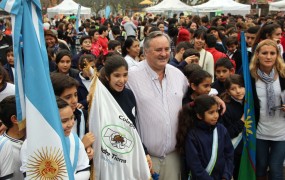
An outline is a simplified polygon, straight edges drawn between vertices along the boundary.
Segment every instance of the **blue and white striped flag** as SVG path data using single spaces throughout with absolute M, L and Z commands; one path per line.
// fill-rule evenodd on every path
M 48 67 L 48 59 L 45 44 L 42 20 L 40 0 L 2 0 L 0 7 L 12 15 L 13 39 L 16 73 L 16 82 L 15 80 L 16 90 L 17 117 L 22 125 L 26 123 L 27 137 L 27 166 L 26 179 L 74 179 L 74 176 L 68 152 L 56 102 L 51 84 Z
M 80 15 L 81 13 L 81 6 L 79 3 L 78 8 L 76 19 L 76 32 L 79 33 L 79 28 L 81 25 Z

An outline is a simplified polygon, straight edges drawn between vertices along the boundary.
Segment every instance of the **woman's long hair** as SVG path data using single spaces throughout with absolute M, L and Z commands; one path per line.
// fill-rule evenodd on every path
M 268 22 L 266 23 L 261 27 L 257 33 L 254 43 L 254 45 L 256 45 L 263 40 L 268 39 L 270 38 L 276 29 L 281 28 L 281 26 L 279 24 L 271 22 Z
M 122 47 L 122 55 L 124 58 L 127 54 L 128 56 L 128 50 L 126 49 L 128 49 L 132 46 L 135 41 L 139 41 L 138 40 L 132 37 L 128 37 L 124 43 L 124 45 Z

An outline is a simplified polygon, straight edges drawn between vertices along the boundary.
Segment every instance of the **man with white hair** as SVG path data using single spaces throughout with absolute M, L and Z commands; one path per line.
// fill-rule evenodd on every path
M 178 113 L 182 106 L 182 99 L 188 88 L 188 81 L 181 71 L 168 63 L 170 55 L 170 38 L 165 34 L 160 31 L 154 31 L 145 39 L 144 44 L 145 61 L 141 61 L 137 66 L 130 68 L 127 85 L 133 92 L 136 98 L 137 106 L 137 115 L 136 119 L 138 126 L 138 131 L 144 144 L 147 148 L 152 160 L 154 171 L 158 173 L 160 180 L 178 180 L 180 176 L 180 159 L 178 154 L 175 150 L 176 142 L 176 136 L 178 125 Z

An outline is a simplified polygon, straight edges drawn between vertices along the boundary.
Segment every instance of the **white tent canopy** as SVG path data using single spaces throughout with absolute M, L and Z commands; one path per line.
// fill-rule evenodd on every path
M 269 3 L 269 11 L 284 11 L 285 9 L 285 0 L 283 0 L 281 1 Z
M 212 12 L 221 11 L 226 14 L 226 13 L 237 14 L 245 15 L 250 13 L 250 5 L 243 4 L 236 2 L 233 0 L 209 0 L 209 1 L 203 4 L 195 6 L 191 6 L 198 12 Z
M 184 3 L 179 0 L 163 0 L 163 1 L 156 5 L 151 7 L 145 8 L 145 11 L 148 12 L 155 12 L 172 11 L 193 11 L 193 8 Z
M 65 0 L 60 3 L 60 4 L 56 6 L 51 8 L 47 8 L 47 13 L 49 18 L 51 18 L 58 14 L 62 14 L 67 15 L 74 14 L 76 15 L 77 13 L 79 4 L 75 2 L 72 0 Z M 91 8 L 89 8 L 81 6 L 81 16 L 85 17 L 86 18 L 90 18 L 91 14 Z

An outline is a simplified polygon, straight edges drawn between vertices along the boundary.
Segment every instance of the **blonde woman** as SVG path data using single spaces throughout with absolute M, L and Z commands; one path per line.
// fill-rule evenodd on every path
M 273 180 L 283 180 L 283 162 L 285 158 L 285 119 L 284 121 L 285 113 L 285 65 L 280 55 L 279 49 L 276 42 L 270 39 L 266 39 L 258 44 L 250 65 L 250 70 L 252 78 L 253 94 L 255 105 L 255 114 L 257 127 L 256 134 L 257 141 L 256 142 L 257 157 L 256 166 L 256 170 L 257 180 L 264 180 L 268 178 Z M 269 166 L 269 174 L 267 173 Z

